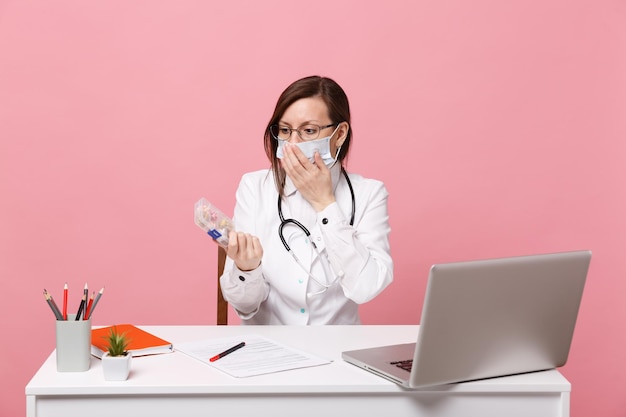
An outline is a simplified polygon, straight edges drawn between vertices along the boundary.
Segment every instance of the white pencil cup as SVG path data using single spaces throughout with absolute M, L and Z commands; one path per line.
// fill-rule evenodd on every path
M 75 320 L 75 315 L 68 313 L 68 320 L 56 320 L 56 360 L 58 372 L 79 372 L 89 370 L 91 361 L 91 319 L 87 320 Z

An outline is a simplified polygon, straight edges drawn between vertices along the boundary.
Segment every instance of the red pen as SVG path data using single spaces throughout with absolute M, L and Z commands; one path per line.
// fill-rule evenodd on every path
M 218 354 L 211 358 L 210 357 L 210 362 L 213 362 L 237 350 L 245 346 L 245 342 L 242 342 L 237 345 L 230 348 L 225 351 Z
M 66 282 L 64 286 L 63 301 L 63 320 L 67 320 L 67 314 L 68 294 L 68 286 Z

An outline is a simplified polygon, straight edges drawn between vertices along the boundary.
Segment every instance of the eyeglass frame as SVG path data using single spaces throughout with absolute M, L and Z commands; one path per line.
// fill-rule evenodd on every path
M 302 125 L 297 128 L 292 128 L 285 126 L 281 126 L 278 124 L 271 125 L 269 128 L 269 132 L 274 139 L 280 141 L 289 141 L 291 138 L 294 131 L 297 133 L 301 140 L 306 141 L 312 141 L 318 139 L 321 132 L 321 130 L 339 125 L 341 123 L 333 123 L 325 126 L 321 126 L 311 123 L 306 124 Z M 300 133 L 300 129 L 306 126 L 314 126 L 319 129 L 315 138 L 307 139 L 303 138 L 302 134 Z M 285 129 L 289 129 L 290 132 L 288 137 L 286 139 L 282 139 L 278 137 L 272 131 L 272 129 L 275 125 L 278 130 L 278 128 Z

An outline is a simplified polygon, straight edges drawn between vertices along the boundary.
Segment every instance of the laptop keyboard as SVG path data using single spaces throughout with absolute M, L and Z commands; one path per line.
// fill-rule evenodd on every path
M 412 359 L 408 360 L 396 361 L 390 362 L 390 364 L 395 365 L 400 368 L 405 370 L 409 372 L 411 371 L 413 360 Z

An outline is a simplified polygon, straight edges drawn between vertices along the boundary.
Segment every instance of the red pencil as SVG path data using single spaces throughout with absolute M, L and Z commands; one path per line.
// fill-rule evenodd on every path
M 95 312 L 95 309 L 103 293 L 104 289 L 104 286 L 99 292 L 94 301 L 92 307 L 91 305 L 91 310 L 88 317 L 86 318 L 90 318 L 93 313 L 94 310 Z
M 94 299 L 95 295 L 95 291 L 93 291 L 86 308 L 83 317 L 84 320 L 87 320 L 89 317 Z
M 64 286 L 63 305 L 63 320 L 67 320 L 67 314 L 68 294 L 68 286 L 66 282 Z

